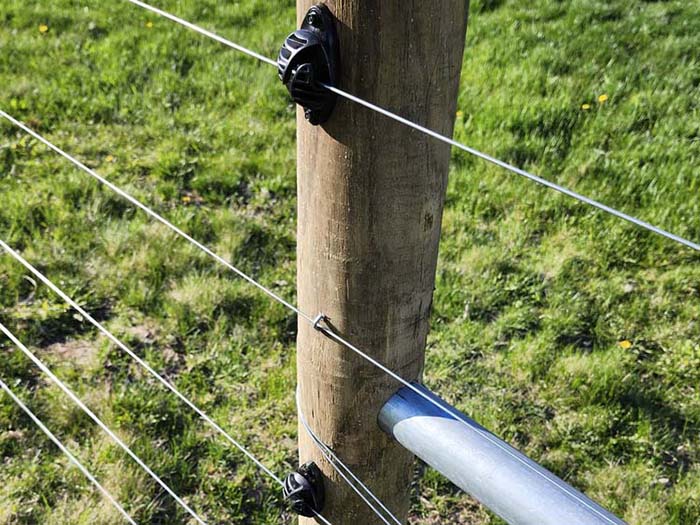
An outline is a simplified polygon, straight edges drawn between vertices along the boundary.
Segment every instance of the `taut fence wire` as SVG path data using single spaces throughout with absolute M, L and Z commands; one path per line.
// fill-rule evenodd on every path
M 131 525 L 137 525 L 133 518 L 129 515 L 120 503 L 116 499 L 88 470 L 68 449 L 46 426 L 27 406 L 23 401 L 18 398 L 2 379 L 0 379 L 0 387 L 60 450 L 66 455 L 70 462 L 74 464 L 82 473 L 104 496 Z
M 23 123 L 1 109 L 0 116 L 19 128 L 164 226 L 231 271 L 274 301 L 282 305 L 321 334 L 354 353 L 474 432 L 479 433 L 494 445 L 509 453 L 494 436 L 469 424 L 459 412 L 439 403 L 400 375 L 353 344 L 333 329 L 323 312 L 305 312 L 249 275 L 155 211 Z M 548 180 L 466 145 L 334 86 L 321 84 L 325 88 L 353 103 L 357 104 L 444 143 L 529 180 L 696 251 L 700 251 L 700 244 L 665 230 L 650 223 Z M 130 356 L 152 376 L 196 413 L 212 428 L 242 453 L 279 486 L 284 486 L 284 482 L 241 443 L 234 438 L 173 385 L 130 349 L 79 305 L 5 242 L 0 239 L 0 247 L 21 264 L 58 295 L 118 347 Z M 298 416 L 304 428 L 330 464 L 385 525 L 401 523 L 383 503 L 335 454 L 315 433 L 299 408 Z M 204 520 L 194 511 L 144 463 L 32 353 L 1 323 L 0 330 L 68 395 L 99 426 L 111 437 L 200 524 L 205 525 Z M 138 0 L 126 0 L 132 4 L 187 28 L 266 64 L 277 67 L 276 61 L 170 13 Z M 119 504 L 9 389 L 1 380 L 0 386 L 113 504 L 130 523 L 135 523 Z M 572 492 L 570 496 L 606 520 L 614 523 Z M 531 468 L 535 474 L 542 474 L 524 461 L 523 468 Z M 316 513 L 317 518 L 327 525 L 331 525 L 322 515 Z M 544 476 L 545 481 L 553 482 Z

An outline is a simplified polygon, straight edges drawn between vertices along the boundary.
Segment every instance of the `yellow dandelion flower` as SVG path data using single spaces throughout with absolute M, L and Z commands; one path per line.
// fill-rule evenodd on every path
M 618 343 L 618 344 L 622 349 L 626 350 L 632 347 L 632 342 L 628 340 L 623 340 Z
M 459 110 L 461 111 L 457 111 L 456 114 L 457 118 L 462 118 L 464 114 L 463 115 L 463 111 Z
M 587 103 L 585 103 L 581 105 L 581 109 L 584 110 L 589 110 L 591 107 L 591 105 Z
M 146 21 L 146 27 L 149 28 L 149 29 L 153 27 L 153 23 L 152 21 L 148 21 L 147 23 Z
M 607 94 L 601 94 L 598 98 L 598 102 L 601 103 L 603 103 L 607 101 L 609 97 L 608 96 Z
M 105 161 L 111 163 L 115 161 L 115 160 L 114 156 L 110 155 L 108 155 L 105 157 Z
M 182 197 L 182 202 L 184 203 L 188 203 L 192 200 L 190 196 L 186 195 Z
M 39 28 L 39 32 L 43 34 L 48 32 L 49 28 L 48 25 L 44 24 L 40 24 L 38 30 Z

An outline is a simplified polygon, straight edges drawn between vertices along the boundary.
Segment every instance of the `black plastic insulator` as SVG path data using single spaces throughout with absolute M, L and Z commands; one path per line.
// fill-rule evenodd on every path
M 303 465 L 297 470 L 292 472 L 285 478 L 283 490 L 284 497 L 294 512 L 302 516 L 309 517 L 315 516 L 315 512 L 321 513 L 325 500 L 325 494 L 322 474 L 320 470 L 314 462 L 308 462 Z
M 333 17 L 329 9 L 322 3 L 309 8 L 301 27 L 287 37 L 280 51 L 277 62 L 279 77 L 287 88 L 293 100 L 304 108 L 306 118 L 311 124 L 316 125 L 326 122 L 332 113 L 336 103 L 337 95 L 321 85 L 337 86 L 339 57 L 338 40 Z

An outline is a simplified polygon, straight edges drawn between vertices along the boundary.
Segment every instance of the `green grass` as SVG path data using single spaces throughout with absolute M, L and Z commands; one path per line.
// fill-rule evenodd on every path
M 700 257 L 689 250 L 576 203 L 459 152 L 453 152 L 425 382 L 464 411 L 633 524 L 700 524 Z M 0 105 L 289 299 L 295 300 L 295 111 L 272 69 L 122 2 L 4 0 L 0 15 Z M 457 139 L 695 240 L 700 239 L 700 61 L 700 8 L 695 1 L 473 1 L 455 134 Z M 5 123 L 0 125 L 0 234 L 204 409 L 280 474 L 295 464 L 294 365 L 295 318 L 33 140 Z M 277 488 L 43 286 L 37 286 L 18 264 L 0 256 L 0 318 L 211 523 L 293 523 L 282 509 Z M 121 523 L 117 515 L 5 395 L 0 400 L 0 524 Z M 0 340 L 0 375 L 143 523 L 188 523 L 188 517 L 5 340 Z M 294 23 L 294 2 L 163 1 L 158 4 L 272 57 Z M 416 523 L 502 523 L 431 470 L 420 469 L 411 519 Z

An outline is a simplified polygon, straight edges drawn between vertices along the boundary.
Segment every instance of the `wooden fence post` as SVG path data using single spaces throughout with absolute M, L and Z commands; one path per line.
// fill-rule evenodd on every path
M 312 314 L 323 312 L 341 335 L 409 380 L 421 377 L 431 305 L 450 152 L 450 147 L 355 104 L 339 99 L 333 117 L 318 128 L 307 124 L 301 109 L 298 114 L 298 301 L 302 311 Z M 440 2 L 397 0 L 330 0 L 326 3 L 336 18 L 341 51 L 339 87 L 446 135 L 452 135 L 467 20 L 468 0 L 444 0 Z M 405 522 L 408 511 L 413 457 L 382 432 L 377 425 L 378 410 L 401 385 L 301 321 L 298 336 L 298 375 L 302 410 L 317 435 Z M 302 462 L 312 459 L 320 466 L 326 477 L 326 517 L 335 525 L 372 525 L 379 521 L 333 470 L 300 427 L 300 455 Z M 314 0 L 297 0 L 299 23 Z M 315 520 L 303 518 L 300 523 L 309 524 Z

